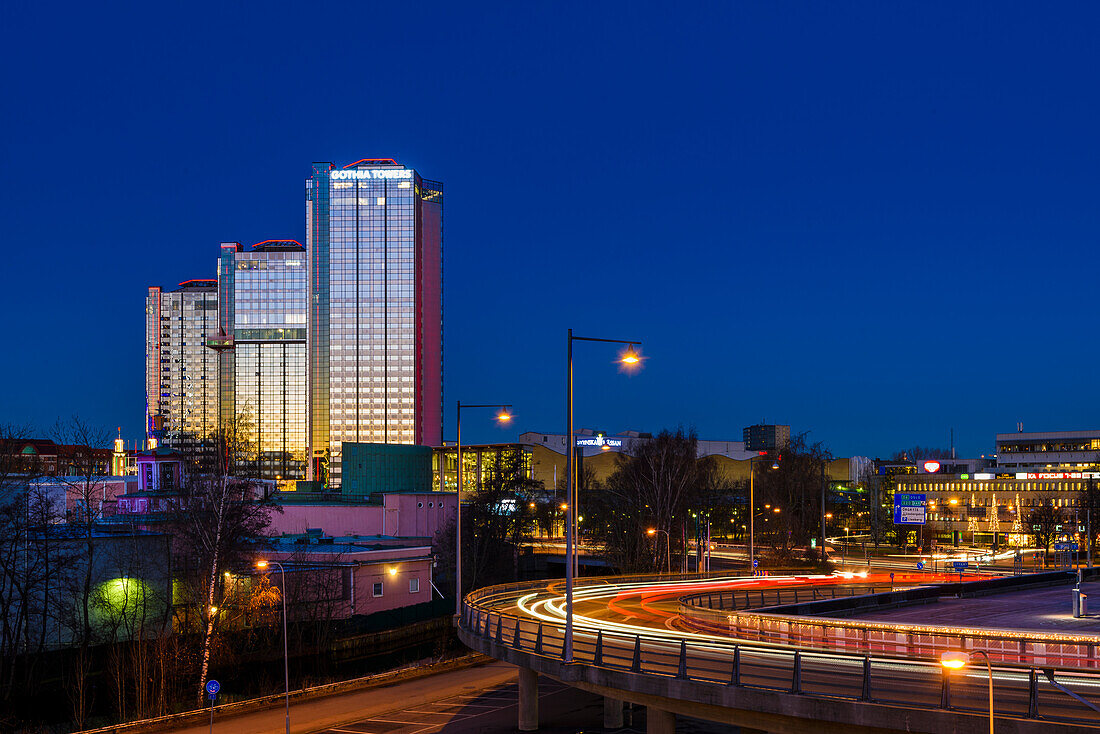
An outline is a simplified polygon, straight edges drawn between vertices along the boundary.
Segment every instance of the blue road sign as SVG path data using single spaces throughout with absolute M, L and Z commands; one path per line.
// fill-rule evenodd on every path
M 923 561 L 919 561 L 916 565 L 918 570 L 923 570 L 923 569 L 925 565 Z
M 1053 546 L 1054 550 L 1069 551 L 1076 551 L 1080 549 L 1077 543 L 1069 542 L 1056 542 Z
M 753 562 L 753 568 L 757 568 L 759 564 L 759 560 L 758 559 L 754 559 Z
M 961 571 L 967 569 L 969 565 L 967 561 L 953 561 L 952 564 L 956 571 Z
M 205 688 L 206 692 L 211 696 L 215 695 L 219 692 L 220 688 L 220 683 L 216 680 L 211 679 L 207 681 Z
M 922 525 L 926 523 L 926 509 L 927 503 L 925 494 L 894 494 L 894 524 L 909 524 Z

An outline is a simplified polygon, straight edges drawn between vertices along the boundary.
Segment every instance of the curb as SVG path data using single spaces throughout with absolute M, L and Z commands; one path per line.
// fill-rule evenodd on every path
M 409 666 L 365 677 L 314 686 L 289 692 L 291 702 L 299 702 L 399 683 L 436 674 L 475 667 L 495 661 L 492 657 L 479 653 L 472 653 L 451 660 L 425 665 L 415 663 Z M 206 721 L 210 714 L 210 708 L 202 708 L 185 712 L 76 732 L 72 734 L 137 734 L 141 732 L 166 731 Z M 213 711 L 222 716 L 237 716 L 282 706 L 285 699 L 284 692 L 267 696 L 215 706 Z

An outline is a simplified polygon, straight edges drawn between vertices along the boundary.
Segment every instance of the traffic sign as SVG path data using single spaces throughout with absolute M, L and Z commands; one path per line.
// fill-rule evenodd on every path
M 909 524 L 922 525 L 926 523 L 926 507 L 927 503 L 925 494 L 894 494 L 894 524 Z
M 207 681 L 205 688 L 206 692 L 211 696 L 215 696 L 219 692 L 220 688 L 220 683 L 216 680 L 211 679 Z
M 758 559 L 754 559 L 752 563 L 753 567 L 753 568 L 757 568 L 759 565 L 759 561 Z
M 969 565 L 967 561 L 953 561 L 952 564 L 956 571 L 961 571 L 966 569 Z
M 1056 542 L 1053 546 L 1054 550 L 1069 551 L 1075 551 L 1079 550 L 1079 544 L 1072 542 Z
M 923 569 L 925 565 L 923 561 L 919 561 L 916 565 L 918 570 L 923 570 Z

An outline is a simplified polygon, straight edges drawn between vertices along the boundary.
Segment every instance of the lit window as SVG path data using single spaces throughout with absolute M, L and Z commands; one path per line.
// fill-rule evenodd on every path
M 377 205 L 382 206 L 386 205 L 386 198 L 384 197 L 377 197 L 376 201 Z

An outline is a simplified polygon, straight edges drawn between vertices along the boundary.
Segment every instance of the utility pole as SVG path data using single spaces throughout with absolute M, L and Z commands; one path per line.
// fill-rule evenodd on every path
M 826 489 L 827 485 L 826 480 L 826 468 L 825 459 L 822 457 L 821 474 L 821 559 L 824 564 L 826 561 L 825 539 L 826 533 Z

